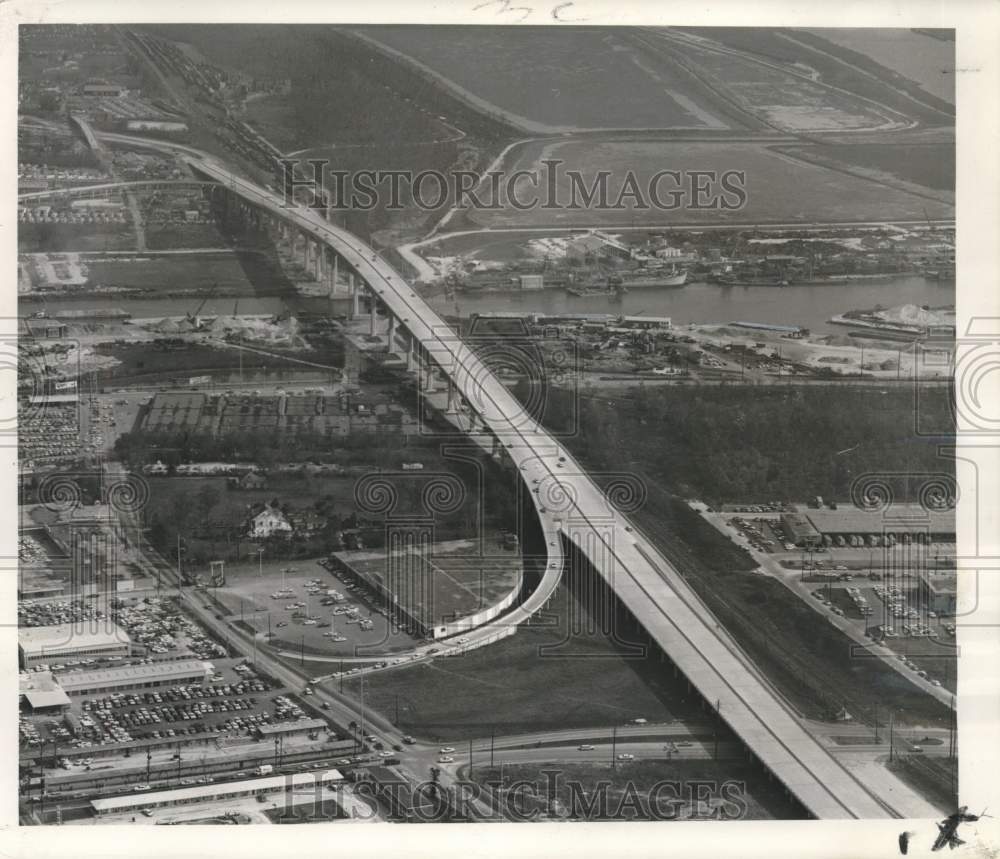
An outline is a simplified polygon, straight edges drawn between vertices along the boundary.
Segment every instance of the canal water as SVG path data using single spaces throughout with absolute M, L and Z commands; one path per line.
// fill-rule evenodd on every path
M 871 309 L 877 304 L 889 307 L 905 304 L 929 305 L 935 308 L 955 303 L 955 283 L 926 280 L 916 275 L 896 278 L 860 283 L 783 287 L 749 286 L 722 287 L 710 284 L 691 284 L 680 288 L 658 287 L 632 288 L 620 298 L 601 295 L 583 297 L 573 296 L 560 289 L 547 289 L 535 292 L 458 294 L 451 300 L 440 295 L 428 301 L 439 312 L 463 316 L 492 311 L 538 312 L 547 314 L 582 313 L 663 316 L 671 317 L 674 324 L 746 321 L 806 327 L 814 332 L 843 333 L 843 327 L 828 324 L 829 319 L 850 309 Z
M 658 287 L 632 288 L 623 296 L 610 298 L 604 295 L 575 297 L 558 288 L 529 292 L 458 294 L 452 299 L 439 295 L 426 299 L 439 313 L 463 316 L 492 311 L 538 312 L 548 314 L 579 313 L 669 316 L 675 324 L 746 321 L 807 327 L 815 332 L 843 332 L 843 328 L 829 325 L 828 319 L 851 309 L 869 309 L 878 304 L 889 307 L 905 304 L 944 306 L 955 303 L 955 283 L 926 280 L 916 275 L 878 281 L 821 286 L 749 287 L 725 287 L 709 284 L 691 284 L 680 288 Z M 201 299 L 189 298 L 54 299 L 22 304 L 22 314 L 44 308 L 50 315 L 61 310 L 84 310 L 99 306 L 124 310 L 137 319 L 182 315 L 198 308 Z M 289 310 L 323 312 L 328 306 L 315 300 L 275 296 L 239 297 L 239 314 L 277 314 Z M 232 314 L 237 305 L 236 298 L 209 299 L 200 311 L 202 315 Z

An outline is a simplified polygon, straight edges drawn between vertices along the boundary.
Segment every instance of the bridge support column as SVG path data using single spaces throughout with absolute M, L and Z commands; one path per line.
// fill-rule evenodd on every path
M 355 276 L 353 272 L 347 272 L 349 292 L 351 299 L 351 312 L 350 317 L 352 320 L 360 315 L 360 300 Z
M 423 389 L 425 393 L 431 393 L 435 391 L 435 371 L 432 363 L 429 359 L 425 365 L 423 373 Z
M 368 290 L 369 300 L 369 336 L 374 337 L 376 329 L 377 301 L 374 290 L 370 289 Z
M 414 372 L 419 370 L 419 363 L 417 353 L 417 340 L 411 332 L 408 337 L 408 343 L 406 353 L 407 367 L 407 371 Z
M 338 286 L 339 274 L 339 255 L 334 251 L 333 256 L 332 274 L 331 277 L 332 280 L 331 285 L 331 298 L 335 295 Z
M 453 415 L 458 413 L 458 393 L 457 388 L 453 381 L 449 377 L 448 381 L 446 413 Z
M 397 348 L 395 343 L 397 323 L 396 316 L 390 310 L 388 313 L 388 322 L 387 343 L 389 354 L 397 354 Z
M 496 458 L 500 453 L 502 451 L 502 447 L 498 438 L 495 435 L 491 437 L 491 455 Z

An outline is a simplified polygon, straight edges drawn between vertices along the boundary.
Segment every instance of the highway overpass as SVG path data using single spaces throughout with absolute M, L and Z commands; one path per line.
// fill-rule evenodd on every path
M 344 274 L 358 309 L 364 297 L 370 304 L 374 332 L 376 303 L 387 315 L 389 348 L 402 356 L 427 395 L 446 385 L 446 410 L 474 415 L 473 432 L 492 436 L 492 449 L 510 458 L 529 487 L 541 489 L 532 494 L 548 545 L 555 553 L 545 579 L 550 586 L 561 563 L 560 540 L 576 546 L 625 606 L 763 765 L 817 818 L 878 818 L 894 816 L 894 811 L 867 790 L 808 731 L 723 630 L 678 573 L 555 439 L 527 414 L 520 403 L 479 358 L 384 259 L 354 235 L 326 221 L 318 210 L 286 206 L 280 196 L 239 176 L 209 156 L 187 159 L 193 171 L 218 183 L 231 205 L 258 224 L 263 220 L 302 248 L 304 264 L 320 279 L 329 279 L 333 288 Z M 532 594 L 535 609 L 548 596 Z

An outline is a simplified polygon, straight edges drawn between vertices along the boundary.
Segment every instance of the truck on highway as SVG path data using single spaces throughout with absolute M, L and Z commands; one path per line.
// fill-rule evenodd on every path
M 254 771 L 256 775 L 260 776 L 264 776 L 273 773 L 274 767 L 270 764 L 262 764 L 257 767 Z

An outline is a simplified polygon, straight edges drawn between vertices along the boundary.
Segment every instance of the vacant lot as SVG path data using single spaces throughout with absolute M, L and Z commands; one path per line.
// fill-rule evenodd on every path
M 537 131 L 588 128 L 686 128 L 723 129 L 728 126 L 705 102 L 702 86 L 668 60 L 638 49 L 631 39 L 621 32 L 583 28 L 382 27 L 365 28 L 363 33 L 409 57 L 452 82 L 485 109 L 508 115 L 513 121 Z
M 263 255 L 246 252 L 242 254 L 224 252 L 218 254 L 206 253 L 152 257 L 108 259 L 88 261 L 89 284 L 148 291 L 154 293 L 203 292 L 209 296 L 216 293 L 231 294 L 269 294 L 266 288 L 269 272 L 273 277 L 271 295 L 285 290 L 285 281 L 279 270 Z M 256 276 L 256 284 L 247 276 L 248 265 Z
M 653 654 L 640 658 L 602 630 L 572 629 L 573 620 L 585 614 L 578 601 L 563 587 L 554 596 L 551 611 L 497 644 L 456 657 L 438 658 L 431 662 L 375 674 L 365 680 L 365 701 L 385 714 L 394 715 L 398 697 L 399 727 L 428 739 L 453 740 L 483 736 L 493 726 L 498 733 L 577 727 L 605 726 L 641 717 L 655 722 L 692 713 L 697 704 L 683 681 L 674 678 L 671 668 Z M 349 681 L 344 690 L 360 695 L 359 681 Z
M 557 200 L 568 204 L 572 199 L 572 184 L 565 171 L 578 170 L 587 189 L 594 184 L 598 171 L 610 171 L 606 207 L 598 207 L 596 200 L 584 207 L 581 192 L 577 193 L 578 208 L 515 210 L 505 199 L 503 209 L 469 212 L 468 221 L 490 227 L 559 226 L 676 224 L 819 223 L 845 221 L 919 220 L 954 217 L 954 207 L 841 172 L 787 157 L 763 145 L 746 143 L 662 142 L 646 140 L 617 140 L 611 141 L 536 143 L 523 148 L 511 169 L 537 169 L 542 159 L 561 159 L 564 163 L 557 172 L 558 185 Z M 693 208 L 694 197 L 689 188 L 681 185 L 684 194 L 671 209 L 655 207 L 648 191 L 653 175 L 666 169 L 687 173 L 704 170 L 745 172 L 746 203 L 738 209 Z M 641 208 L 628 198 L 622 200 L 621 208 L 614 208 L 626 172 L 632 171 L 649 208 Z M 525 203 L 540 197 L 526 178 L 516 186 L 515 194 Z M 671 205 L 670 191 L 677 187 L 667 178 L 656 189 L 664 206 Z
M 956 172 L 955 147 L 953 143 L 910 143 L 901 142 L 889 144 L 864 143 L 831 145 L 817 144 L 807 147 L 788 147 L 789 154 L 808 160 L 814 160 L 821 164 L 828 162 L 833 168 L 861 168 L 874 178 L 880 179 L 886 176 L 938 191 L 954 193 Z

